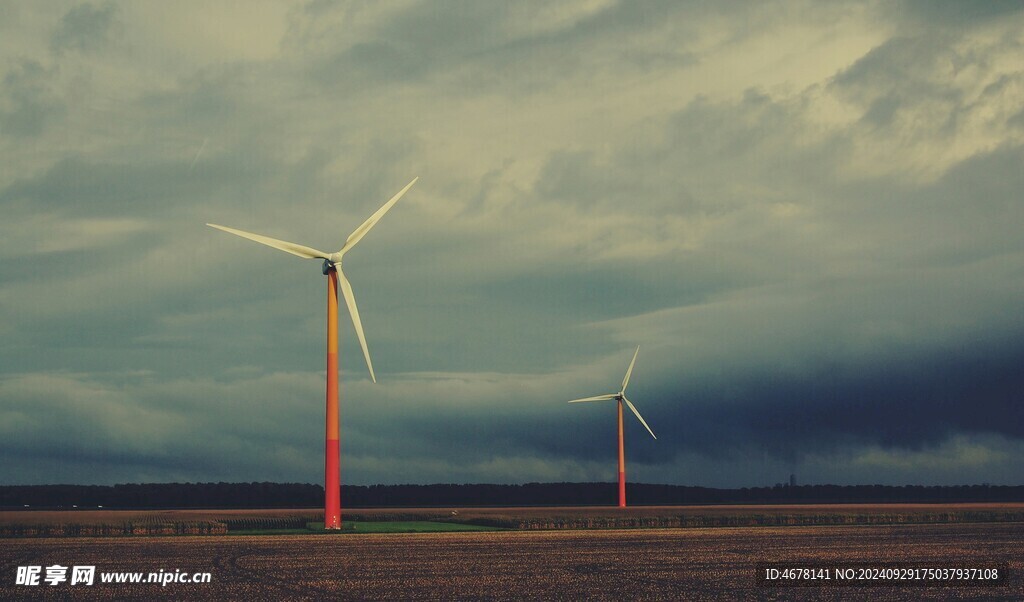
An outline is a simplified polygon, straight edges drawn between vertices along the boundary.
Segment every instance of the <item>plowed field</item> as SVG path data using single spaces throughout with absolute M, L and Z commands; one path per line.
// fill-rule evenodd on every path
M 562 531 L 366 535 L 230 536 L 11 539 L 0 541 L 0 599 L 66 598 L 87 599 L 318 599 L 322 598 L 408 600 L 431 599 L 588 599 L 595 600 L 810 599 L 914 600 L 923 599 L 1024 599 L 1024 523 L 976 524 Z M 933 562 L 938 566 L 974 567 L 1001 565 L 1009 568 L 1008 585 L 995 587 L 857 587 L 761 588 L 756 585 L 756 563 L 781 561 L 852 562 Z M 16 586 L 16 566 L 95 565 L 97 573 L 112 571 L 154 571 L 211 572 L 211 584 L 120 584 Z

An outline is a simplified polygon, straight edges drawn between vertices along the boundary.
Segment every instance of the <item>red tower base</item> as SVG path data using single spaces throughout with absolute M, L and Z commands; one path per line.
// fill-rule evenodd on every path
M 339 466 L 340 446 L 338 440 L 327 440 L 325 454 L 327 459 L 325 485 L 325 516 L 324 529 L 341 529 L 340 486 L 340 474 Z M 334 478 L 331 478 L 332 473 Z

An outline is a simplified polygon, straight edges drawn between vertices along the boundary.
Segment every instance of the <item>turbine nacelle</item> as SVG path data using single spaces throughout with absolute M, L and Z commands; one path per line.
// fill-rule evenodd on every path
M 341 269 L 341 261 L 340 256 L 336 260 L 330 259 L 325 258 L 322 265 L 322 271 L 323 275 L 327 276 L 331 269 Z M 331 253 L 332 257 L 337 256 L 337 253 Z

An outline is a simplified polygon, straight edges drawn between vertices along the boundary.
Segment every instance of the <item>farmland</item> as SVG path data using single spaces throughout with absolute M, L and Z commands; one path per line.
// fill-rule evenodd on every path
M 274 598 L 305 599 L 335 597 L 350 599 L 545 599 L 562 598 L 667 600 L 688 599 L 766 599 L 1011 599 L 1024 599 L 1024 523 L 957 524 L 601 530 L 513 531 L 475 533 L 379 534 L 328 537 L 313 535 L 80 538 L 25 538 L 5 540 L 0 548 L 0 599 L 40 597 L 93 599 Z M 994 587 L 760 588 L 755 580 L 757 562 L 855 562 L 890 563 L 900 561 L 930 562 L 940 566 L 1005 566 L 1011 571 L 1007 585 Z M 16 566 L 63 564 L 96 566 L 96 571 L 166 571 L 211 572 L 210 584 L 122 584 L 14 586 Z
M 647 528 L 780 526 L 1024 522 L 1024 503 L 965 503 L 961 504 L 888 504 L 651 506 L 622 509 L 611 507 L 425 508 L 352 509 L 344 511 L 343 518 L 348 526 L 359 525 L 364 532 L 369 523 L 435 523 L 438 531 L 454 525 L 523 530 Z M 323 518 L 321 510 L 68 510 L 0 511 L 0 537 L 124 536 L 129 535 L 221 535 L 243 532 L 277 531 L 294 533 Z

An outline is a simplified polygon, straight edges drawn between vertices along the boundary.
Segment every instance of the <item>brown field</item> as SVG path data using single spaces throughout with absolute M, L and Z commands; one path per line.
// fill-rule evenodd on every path
M 0 598 L 153 599 L 473 599 L 518 600 L 526 599 L 661 600 L 740 599 L 851 599 L 870 600 L 1024 599 L 1024 523 L 761 528 L 658 529 L 319 536 L 223 536 L 115 538 L 46 538 L 5 540 L 0 547 Z M 874 563 L 925 561 L 944 566 L 974 567 L 1008 565 L 1011 574 L 1005 587 L 857 587 L 759 588 L 755 581 L 755 563 L 781 561 L 868 561 Z M 97 572 L 175 570 L 213 573 L 210 584 L 120 584 L 15 586 L 16 566 L 95 564 Z
M 809 514 L 830 511 L 841 513 L 866 513 L 881 514 L 897 512 L 920 513 L 943 511 L 1007 511 L 1024 512 L 1024 502 L 1008 503 L 988 503 L 892 504 L 817 504 L 638 506 L 621 509 L 613 506 L 521 507 L 478 507 L 396 508 L 343 508 L 344 517 L 365 520 L 370 516 L 412 515 L 430 517 L 444 517 L 454 510 L 462 514 L 485 517 L 511 515 L 527 517 L 580 516 L 596 517 L 618 515 L 624 513 L 634 516 L 655 516 L 684 513 L 730 515 L 761 513 Z M 109 517 L 127 518 L 162 516 L 195 520 L 214 520 L 222 518 L 239 518 L 253 516 L 322 516 L 323 509 L 232 509 L 100 510 L 87 509 L 75 510 L 0 510 L 0 524 L 21 521 L 36 521 L 31 517 L 43 517 L 47 520 L 58 520 L 63 517 L 72 516 L 85 519 L 101 521 Z
M 425 508 L 353 509 L 342 511 L 345 521 L 416 521 L 439 520 L 514 529 L 546 529 L 714 527 L 941 523 L 1024 522 L 1024 503 L 967 503 L 963 504 L 870 504 L 657 506 L 622 509 L 611 507 Z M 302 528 L 307 521 L 322 520 L 323 512 L 317 509 L 252 510 L 106 510 L 0 511 L 0 537 L 214 534 L 225 534 L 238 529 Z

